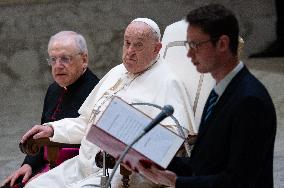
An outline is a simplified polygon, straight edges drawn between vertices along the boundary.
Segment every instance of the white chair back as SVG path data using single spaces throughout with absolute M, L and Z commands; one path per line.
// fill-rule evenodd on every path
M 204 106 L 208 96 L 215 82 L 210 74 L 200 74 L 187 56 L 187 51 L 184 44 L 185 44 L 187 32 L 187 28 L 188 24 L 185 20 L 181 20 L 170 25 L 166 27 L 162 40 L 162 44 L 163 46 L 160 52 L 160 55 L 164 62 L 168 64 L 170 67 L 182 81 L 186 88 L 193 112 L 194 112 L 195 120 L 194 130 L 198 130 Z

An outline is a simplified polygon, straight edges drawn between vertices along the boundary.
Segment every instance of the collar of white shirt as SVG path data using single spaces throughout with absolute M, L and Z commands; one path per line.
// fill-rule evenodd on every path
M 215 92 L 218 94 L 218 101 L 220 97 L 223 93 L 230 82 L 236 75 L 244 66 L 243 62 L 241 60 L 234 69 L 230 72 L 216 85 L 214 87 Z

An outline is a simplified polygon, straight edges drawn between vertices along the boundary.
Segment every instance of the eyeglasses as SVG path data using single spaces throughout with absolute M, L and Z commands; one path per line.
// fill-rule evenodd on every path
M 199 47 L 200 46 L 203 44 L 213 41 L 217 40 L 214 38 L 215 39 L 210 39 L 203 41 L 198 42 L 192 41 L 191 42 L 185 41 L 185 46 L 187 49 L 188 50 L 197 50 Z
M 70 55 L 65 55 L 58 57 L 52 57 L 52 56 L 46 59 L 49 65 L 54 65 L 55 63 L 56 65 L 57 59 L 60 64 L 70 64 L 72 60 L 73 57 L 77 55 L 81 55 L 82 54 L 81 52 L 76 54 Z

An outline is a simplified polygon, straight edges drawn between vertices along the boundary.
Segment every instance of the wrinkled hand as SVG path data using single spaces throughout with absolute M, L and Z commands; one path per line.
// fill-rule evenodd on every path
M 25 133 L 21 140 L 21 143 L 23 143 L 32 136 L 33 139 L 36 139 L 49 137 L 53 136 L 54 132 L 53 128 L 51 126 L 45 125 L 35 125 L 34 127 Z
M 31 176 L 32 174 L 32 169 L 30 165 L 26 164 L 24 164 L 24 165 L 9 176 L 5 179 L 2 185 L 8 184 L 10 181 L 10 187 L 14 186 L 15 182 L 18 178 L 23 176 L 22 182 L 27 182 Z
M 173 186 L 175 186 L 177 176 L 176 175 L 174 172 L 168 170 L 164 170 L 160 168 L 154 164 L 146 160 L 140 160 L 137 167 L 138 172 L 140 173 L 145 177 L 155 183 L 158 184 L 175 187 Z

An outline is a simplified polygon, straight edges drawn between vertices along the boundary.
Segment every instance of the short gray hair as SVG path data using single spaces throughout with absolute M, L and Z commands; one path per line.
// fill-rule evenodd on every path
M 51 43 L 55 40 L 62 39 L 68 37 L 72 37 L 74 39 L 76 46 L 78 49 L 80 53 L 88 53 L 88 51 L 86 41 L 84 37 L 80 34 L 77 33 L 73 31 L 62 31 L 55 34 L 56 35 L 51 36 L 48 45 L 48 51 L 50 48 Z

